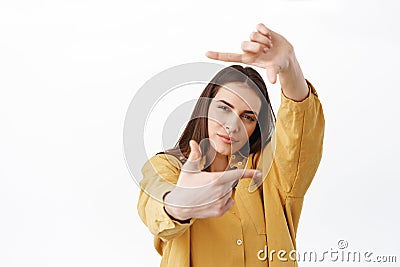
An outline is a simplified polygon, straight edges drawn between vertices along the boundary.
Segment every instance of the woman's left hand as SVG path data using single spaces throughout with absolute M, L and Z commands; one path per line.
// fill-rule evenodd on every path
M 277 79 L 277 75 L 288 68 L 290 63 L 294 56 L 294 50 L 292 45 L 282 36 L 266 27 L 263 23 L 257 24 L 257 32 L 252 32 L 250 35 L 250 41 L 243 41 L 241 47 L 244 53 L 243 54 L 208 51 L 205 55 L 212 59 L 230 62 L 238 62 L 267 69 L 267 76 L 269 81 L 274 84 Z

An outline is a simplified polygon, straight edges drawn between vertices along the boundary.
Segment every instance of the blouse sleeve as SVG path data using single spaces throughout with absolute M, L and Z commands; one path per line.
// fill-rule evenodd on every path
M 272 167 L 276 170 L 278 175 L 274 175 L 270 177 L 283 193 L 287 197 L 303 197 L 312 181 L 320 162 L 322 156 L 323 142 L 325 123 L 323 110 L 316 91 L 312 84 L 306 79 L 309 89 L 309 94 L 306 99 L 298 102 L 288 98 L 284 94 L 281 89 L 281 103 L 277 115 L 275 134 L 276 142 L 275 154 Z
M 182 223 L 172 219 L 166 212 L 164 208 L 163 198 L 166 193 L 172 191 L 178 179 L 180 171 L 180 162 L 173 156 L 166 154 L 158 154 L 149 159 L 142 168 L 143 178 L 140 183 L 141 189 L 137 207 L 140 218 L 149 229 L 153 235 L 160 238 L 165 242 L 181 235 L 192 225 L 195 220 L 194 218 L 187 223 Z

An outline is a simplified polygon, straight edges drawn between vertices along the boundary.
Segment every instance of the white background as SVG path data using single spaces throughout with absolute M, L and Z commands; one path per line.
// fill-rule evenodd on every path
M 338 240 L 345 239 L 351 251 L 370 251 L 377 255 L 395 255 L 400 262 L 398 193 L 399 181 L 399 82 L 399 7 L 396 1 L 282 1 L 139 1 L 6 1 L 0 2 L 0 266 L 158 266 L 160 258 L 153 247 L 151 234 L 141 221 L 136 210 L 139 188 L 130 176 L 124 160 L 122 138 L 125 113 L 132 98 L 144 82 L 161 71 L 180 64 L 198 61 L 212 62 L 203 55 L 208 50 L 240 52 L 240 42 L 246 40 L 259 21 L 282 34 L 294 45 L 296 54 L 306 76 L 316 87 L 325 112 L 326 128 L 323 159 L 305 200 L 297 238 L 299 250 L 328 251 L 336 249 Z M 267 84 L 276 112 L 279 105 L 279 86 Z M 304 263 L 299 266 L 349 266 L 358 265 L 326 261 L 321 264 Z M 397 264 L 368 264 L 368 266 L 393 266 Z

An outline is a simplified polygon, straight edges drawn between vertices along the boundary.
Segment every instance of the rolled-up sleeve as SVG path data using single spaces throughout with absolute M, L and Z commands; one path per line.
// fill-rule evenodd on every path
M 320 162 L 322 155 L 325 123 L 323 110 L 316 91 L 312 84 L 306 79 L 309 89 L 309 95 L 302 101 L 297 102 L 288 98 L 284 95 L 283 90 L 281 92 L 281 103 L 277 115 L 275 135 L 276 135 L 276 148 L 275 152 L 274 163 L 279 175 L 274 175 L 274 182 L 287 197 L 303 197 L 308 189 L 314 177 Z
M 142 168 L 143 178 L 140 183 L 141 189 L 137 207 L 140 218 L 149 229 L 153 235 L 160 238 L 164 241 L 167 241 L 179 236 L 185 232 L 193 223 L 196 219 L 191 219 L 189 223 L 181 223 L 172 219 L 166 212 L 164 208 L 163 197 L 166 193 L 172 191 L 176 183 L 180 173 L 179 162 L 175 157 L 165 154 L 160 154 L 154 156 L 147 161 Z

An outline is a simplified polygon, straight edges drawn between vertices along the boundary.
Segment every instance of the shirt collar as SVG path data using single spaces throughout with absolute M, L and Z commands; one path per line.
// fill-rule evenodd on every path
M 248 157 L 239 152 L 237 152 L 231 155 L 228 155 L 228 161 L 229 169 L 244 169 L 247 163 Z M 204 167 L 206 163 L 206 156 L 203 156 L 200 163 L 201 169 L 204 169 Z

